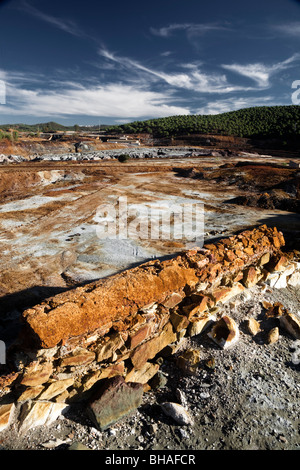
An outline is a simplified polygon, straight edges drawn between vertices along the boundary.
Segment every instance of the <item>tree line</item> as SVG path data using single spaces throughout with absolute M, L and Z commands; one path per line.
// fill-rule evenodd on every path
M 252 107 L 230 112 L 214 115 L 180 115 L 142 121 L 135 121 L 130 123 L 109 127 L 106 131 L 121 134 L 139 134 L 146 133 L 151 134 L 155 137 L 169 137 L 182 135 L 203 134 L 226 135 L 248 138 L 269 138 L 273 137 L 280 138 L 287 138 L 291 136 L 300 136 L 300 106 L 294 105 L 288 106 L 274 106 Z

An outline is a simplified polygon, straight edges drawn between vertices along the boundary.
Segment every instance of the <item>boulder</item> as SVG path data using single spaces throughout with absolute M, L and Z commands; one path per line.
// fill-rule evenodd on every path
M 115 378 L 104 380 L 99 386 L 91 400 L 88 406 L 88 412 L 91 418 L 101 431 L 106 429 L 136 409 L 142 403 L 143 389 L 143 384 L 127 382 L 121 377 L 113 377 Z

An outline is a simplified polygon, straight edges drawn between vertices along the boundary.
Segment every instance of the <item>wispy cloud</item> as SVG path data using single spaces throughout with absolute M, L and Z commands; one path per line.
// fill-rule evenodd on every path
M 300 37 L 300 21 L 292 22 L 274 25 L 271 26 L 271 29 L 276 31 L 277 33 L 281 33 L 285 35 L 292 36 Z
M 227 99 L 215 100 L 207 103 L 202 107 L 201 107 L 196 110 L 196 114 L 212 115 L 217 114 L 233 111 L 240 109 L 249 107 L 258 106 L 274 105 L 278 104 L 277 100 L 272 96 L 265 96 L 263 97 L 232 97 Z
M 64 19 L 54 16 L 48 14 L 43 12 L 27 2 L 28 1 L 24 0 L 18 5 L 18 8 L 29 14 L 34 16 L 43 21 L 65 32 L 74 36 L 81 37 L 86 35 L 73 20 L 69 19 Z
M 233 64 L 229 65 L 224 64 L 220 67 L 246 77 L 255 81 L 259 88 L 268 88 L 270 85 L 270 78 L 275 75 L 275 74 L 288 68 L 294 64 L 294 62 L 299 61 L 300 57 L 300 53 L 297 53 L 285 60 L 274 64 L 268 65 L 261 63 L 243 64 Z
M 252 64 L 242 65 L 240 64 L 224 65 L 221 66 L 225 69 L 231 71 L 244 76 L 253 80 L 257 83 L 258 86 L 264 88 L 269 86 L 270 71 L 271 70 L 262 64 L 258 63 L 256 64 Z
M 167 39 L 171 38 L 180 32 L 184 34 L 187 40 L 192 47 L 198 51 L 203 47 L 203 38 L 211 33 L 219 34 L 228 32 L 233 30 L 229 23 L 224 21 L 223 23 L 214 22 L 206 23 L 174 23 L 164 26 L 158 28 L 152 27 L 150 28 L 150 32 L 155 36 L 162 38 Z
M 162 57 L 167 57 L 171 55 L 172 55 L 172 51 L 165 51 L 160 54 Z
M 252 87 L 243 87 L 236 85 L 232 85 L 228 82 L 225 74 L 204 72 L 199 69 L 199 64 L 196 63 L 180 64 L 180 68 L 185 68 L 188 72 L 166 72 L 147 67 L 137 61 L 127 57 L 120 57 L 104 48 L 99 50 L 99 54 L 107 59 L 112 61 L 127 69 L 132 74 L 136 71 L 141 72 L 155 78 L 167 84 L 172 87 L 188 90 L 200 93 L 230 93 L 234 91 L 246 90 L 250 90 Z
M 191 36 L 195 35 L 202 36 L 211 31 L 220 30 L 226 30 L 229 28 L 223 25 L 211 23 L 198 24 L 192 23 L 175 23 L 159 28 L 150 28 L 150 30 L 154 35 L 166 38 L 172 36 L 174 32 L 179 31 L 186 31 L 187 34 Z

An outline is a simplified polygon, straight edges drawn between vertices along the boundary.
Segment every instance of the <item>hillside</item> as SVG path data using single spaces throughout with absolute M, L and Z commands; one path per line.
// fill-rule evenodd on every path
M 102 135 L 113 135 L 132 134 L 151 145 L 176 146 L 205 146 L 220 148 L 244 149 L 250 151 L 262 151 L 266 153 L 275 151 L 280 152 L 284 151 L 298 153 L 300 142 L 300 107 L 295 105 L 288 106 L 275 106 L 251 107 L 215 115 L 180 115 L 161 118 L 130 122 L 125 124 L 109 126 L 104 124 L 92 126 L 67 126 L 54 122 L 50 122 L 30 125 L 26 124 L 9 124 L 1 125 L 0 140 L 6 139 L 16 141 L 22 132 L 28 136 L 37 137 L 44 132 L 63 132 L 72 131 L 82 136 L 92 132 L 96 133 L 100 130 Z
M 286 139 L 295 139 L 298 141 L 300 137 L 300 107 L 295 105 L 290 106 L 252 107 L 215 115 L 181 115 L 142 121 L 137 121 L 117 126 L 113 126 L 109 128 L 109 132 L 124 133 L 149 133 L 156 137 L 164 137 L 184 135 L 203 134 L 224 135 L 248 138 L 281 138 L 283 142 Z
M 300 106 L 294 105 L 288 106 L 274 106 L 252 107 L 214 115 L 179 115 L 141 121 L 130 122 L 125 124 L 112 126 L 101 124 L 100 129 L 108 132 L 132 134 L 148 133 L 158 137 L 176 136 L 194 134 L 204 134 L 223 135 L 248 138 L 269 138 L 281 136 L 282 138 L 289 137 L 300 138 Z M 84 131 L 99 130 L 99 125 L 89 126 L 65 126 L 59 123 L 51 121 L 51 122 L 32 124 L 4 124 L 0 125 L 1 129 L 5 131 L 12 129 L 25 132 L 42 132 L 79 130 Z

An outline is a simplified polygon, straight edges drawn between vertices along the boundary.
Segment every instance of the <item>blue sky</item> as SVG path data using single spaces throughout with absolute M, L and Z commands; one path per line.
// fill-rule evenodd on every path
M 293 0 L 254 0 L 250 2 L 215 0 L 154 0 L 143 2 L 135 0 L 119 1 L 86 0 L 82 2 L 67 0 L 8 0 L 0 2 L 0 124 L 21 122 L 34 123 L 53 120 L 66 125 L 79 124 L 110 124 L 182 114 L 214 114 L 254 106 L 292 104 L 292 82 L 300 79 L 300 2 Z

